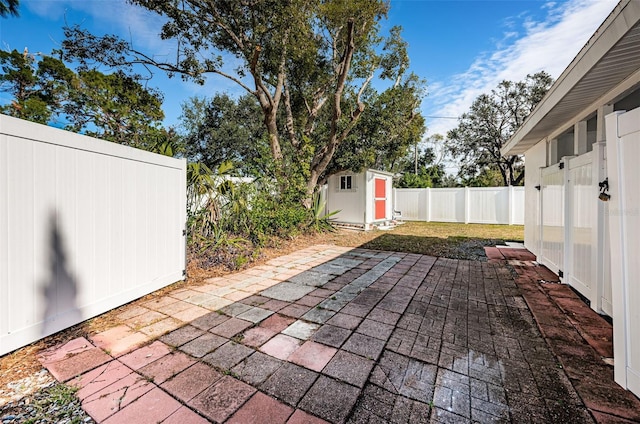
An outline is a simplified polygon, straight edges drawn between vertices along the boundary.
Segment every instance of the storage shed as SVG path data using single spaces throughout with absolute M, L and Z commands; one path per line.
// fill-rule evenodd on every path
M 594 310 L 612 317 L 614 337 L 615 381 L 640 396 L 640 263 L 637 259 L 640 243 L 640 197 L 638 193 L 640 146 L 640 0 L 622 0 L 556 81 L 546 95 L 502 150 L 503 155 L 525 154 L 525 245 L 537 258 L 587 299 Z
M 326 192 L 326 208 L 328 212 L 339 211 L 333 218 L 334 223 L 367 230 L 379 225 L 389 225 L 393 219 L 393 174 L 382 171 L 368 169 L 360 173 L 342 172 L 328 178 Z

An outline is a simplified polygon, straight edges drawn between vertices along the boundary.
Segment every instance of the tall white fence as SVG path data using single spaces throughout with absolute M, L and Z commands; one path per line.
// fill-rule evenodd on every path
M 496 187 L 484 188 L 466 187 L 464 188 L 434 188 L 412 189 L 394 189 L 395 210 L 401 213 L 401 219 L 406 220 L 469 223 L 524 225 L 524 187 Z
M 611 273 L 612 288 L 614 357 L 615 363 L 614 373 L 616 382 L 640 397 L 640 307 L 640 262 L 637 255 L 640 250 L 640 192 L 638 185 L 640 178 L 640 168 L 637 163 L 640 153 L 640 108 L 626 112 L 618 111 L 606 117 L 608 172 L 609 183 L 611 187 L 609 213 Z
M 181 279 L 185 268 L 186 162 L 37 124 L 0 115 L 0 355 L 126 303 Z

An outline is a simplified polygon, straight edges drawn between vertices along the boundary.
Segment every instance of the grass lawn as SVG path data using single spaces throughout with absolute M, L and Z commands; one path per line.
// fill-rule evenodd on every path
M 406 252 L 463 259 L 483 259 L 484 255 L 483 246 L 491 246 L 509 241 L 523 241 L 524 235 L 524 226 L 518 226 L 473 224 L 420 222 L 409 222 L 387 231 L 376 231 L 370 241 L 363 243 L 362 247 L 380 250 L 386 250 Z

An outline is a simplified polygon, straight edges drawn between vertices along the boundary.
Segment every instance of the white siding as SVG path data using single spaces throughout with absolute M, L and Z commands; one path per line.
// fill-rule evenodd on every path
M 364 173 L 358 174 L 342 173 L 340 174 L 331 176 L 328 180 L 327 197 L 327 208 L 330 212 L 339 211 L 336 215 L 332 216 L 333 220 L 341 223 L 358 224 L 363 224 L 365 221 L 365 206 L 366 182 L 364 177 Z M 340 175 L 352 175 L 353 186 L 351 190 L 340 190 Z
M 185 202 L 186 162 L 0 115 L 0 355 L 116 307 L 181 279 L 185 265 Z

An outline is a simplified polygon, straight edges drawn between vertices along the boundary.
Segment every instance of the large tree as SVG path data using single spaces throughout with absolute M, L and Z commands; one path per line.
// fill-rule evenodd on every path
M 216 94 L 212 99 L 193 97 L 186 101 L 182 106 L 181 126 L 183 130 L 186 157 L 192 162 L 201 162 L 211 169 L 217 169 L 223 162 L 230 161 L 234 163 L 234 170 L 242 174 L 251 174 L 257 166 L 257 160 L 266 132 L 261 120 L 262 113 L 259 105 L 253 96 L 245 95 L 236 100 L 225 94 Z
M 82 70 L 76 73 L 53 55 L 32 55 L 25 48 L 25 52 L 11 51 L 0 51 L 0 90 L 9 93 L 12 97 L 11 103 L 0 107 L 0 112 L 23 119 L 45 124 L 55 123 L 68 129 L 127 145 L 148 149 L 152 149 L 158 143 L 172 137 L 170 133 L 161 127 L 161 122 L 164 116 L 161 106 L 163 96 L 155 90 L 143 87 L 138 78 L 118 72 L 108 75 L 95 70 Z
M 11 104 L 0 106 L 0 111 L 11 116 L 44 124 L 48 122 L 61 106 L 75 77 L 74 73 L 59 60 L 51 56 L 45 56 L 37 60 L 36 55 L 30 54 L 26 48 L 24 52 L 0 50 L 0 90 L 12 94 Z
M 426 129 L 424 119 L 418 110 L 424 95 L 424 82 L 414 75 L 410 74 L 405 78 L 397 81 L 390 87 L 380 93 L 371 88 L 367 92 L 365 96 L 368 104 L 368 110 L 362 117 L 344 142 L 338 148 L 324 175 L 325 178 L 333 173 L 345 170 L 349 170 L 357 172 L 365 168 L 372 168 L 393 172 L 400 171 L 402 161 L 416 141 L 421 139 Z
M 375 77 L 397 81 L 408 67 L 406 44 L 401 38 L 399 28 L 394 28 L 386 40 L 381 38 L 379 21 L 387 14 L 388 3 L 378 0 L 130 0 L 135 3 L 166 18 L 160 34 L 162 39 L 171 40 L 179 48 L 174 60 L 138 50 L 130 43 L 112 35 L 96 36 L 76 26 L 65 29 L 66 39 L 62 45 L 68 56 L 84 62 L 94 60 L 114 67 L 139 64 L 200 82 L 208 75 L 214 74 L 229 79 L 257 99 L 262 112 L 262 120 L 268 135 L 269 150 L 276 174 L 283 181 L 291 181 L 290 171 L 296 167 L 305 179 L 306 204 L 338 147 L 349 135 L 365 110 L 364 94 Z M 226 64 L 227 60 L 238 66 L 232 69 Z M 319 127 L 327 130 L 316 133 Z
M 461 159 L 460 176 L 463 180 L 488 181 L 492 179 L 474 178 L 498 172 L 504 185 L 519 185 L 524 179 L 524 168 L 521 156 L 502 156 L 500 149 L 511 137 L 537 105 L 554 82 L 547 72 L 540 72 L 533 75 L 528 75 L 523 82 L 502 81 L 490 94 L 483 94 L 476 98 L 469 111 L 461 116 L 456 127 L 448 132 L 448 148 L 453 156 Z

